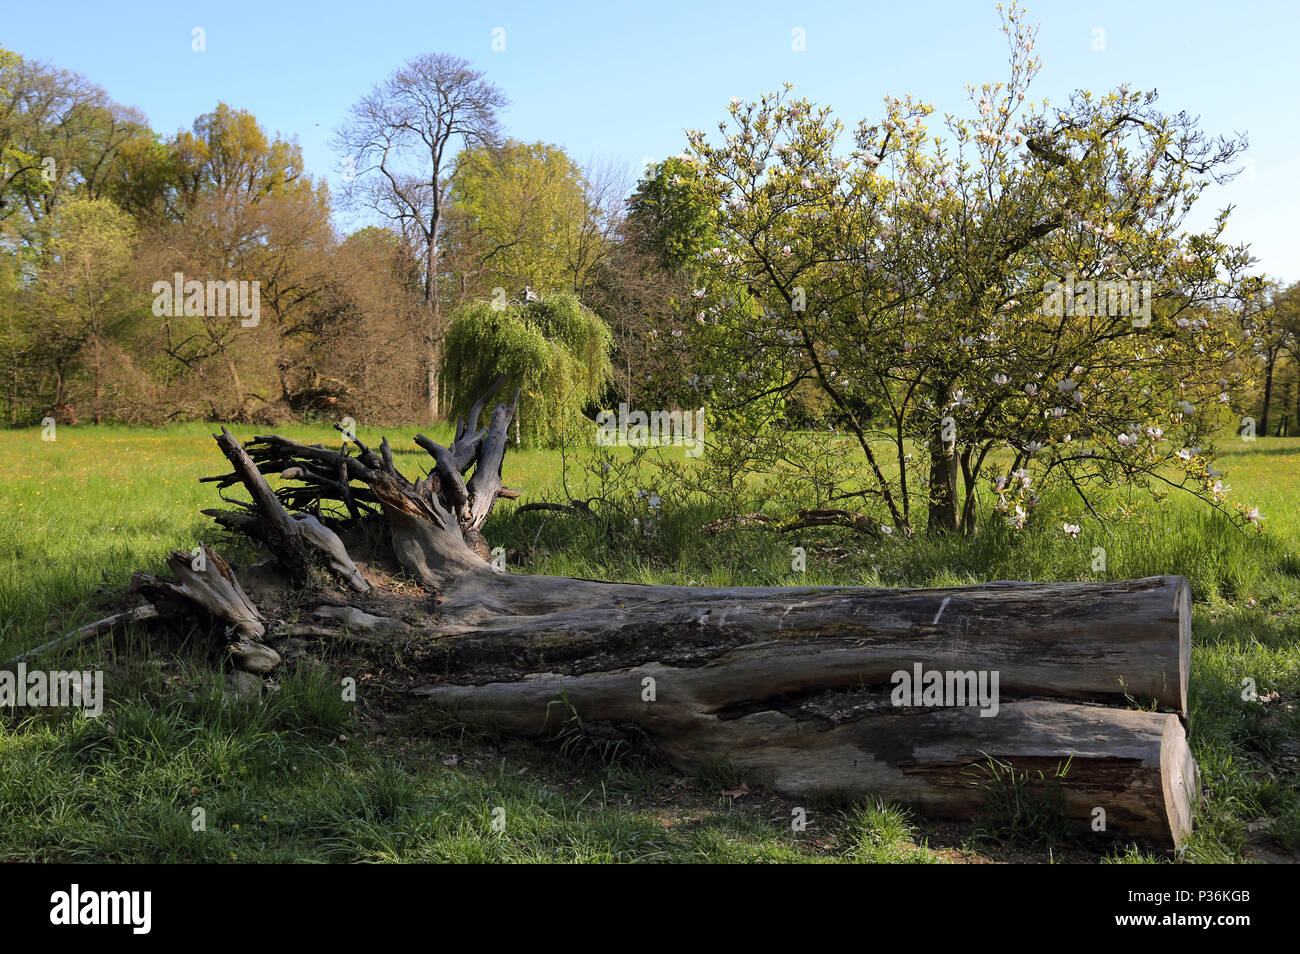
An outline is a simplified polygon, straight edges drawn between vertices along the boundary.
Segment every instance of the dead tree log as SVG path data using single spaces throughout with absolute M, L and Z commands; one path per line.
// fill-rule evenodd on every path
M 936 818 L 971 818 L 984 804 L 990 763 L 1024 774 L 1063 774 L 1059 781 L 1067 816 L 1088 822 L 1103 808 L 1109 830 L 1175 848 L 1191 830 L 1192 811 L 1199 794 L 1199 774 L 1177 714 L 1032 699 L 999 703 L 995 717 L 985 718 L 977 705 L 911 709 L 892 705 L 888 691 L 820 692 L 798 697 L 752 701 L 714 708 L 701 679 L 681 679 L 682 672 L 652 664 L 617 672 L 603 672 L 575 680 L 547 674 L 509 683 L 429 686 L 415 691 L 465 720 L 492 725 L 520 735 L 554 735 L 580 724 L 639 724 L 674 767 L 687 771 L 729 764 L 748 778 L 791 796 L 866 795 L 907 803 Z
M 471 719 L 523 734 L 555 733 L 600 723 L 616 730 L 631 723 L 683 771 L 726 760 L 754 779 L 797 798 L 831 792 L 898 799 L 940 816 L 968 817 L 980 808 L 982 767 L 993 758 L 1020 772 L 1052 771 L 1069 763 L 1062 782 L 1067 812 L 1082 819 L 1103 807 L 1111 831 L 1175 846 L 1188 831 L 1198 783 L 1185 738 L 1190 630 L 1190 591 L 1182 577 L 1091 583 L 997 583 L 944 589 L 900 590 L 860 587 L 699 587 L 639 585 L 506 573 L 493 566 L 481 531 L 497 499 L 519 496 L 502 485 L 502 467 L 518 399 L 495 405 L 482 427 L 479 421 L 502 379 L 456 425 L 451 445 L 417 436 L 432 465 L 413 480 L 396 469 L 387 439 L 376 452 L 349 435 L 357 454 L 268 435 L 241 445 L 225 430 L 216 440 L 235 470 L 206 480 L 245 487 L 252 500 L 212 514 L 222 525 L 252 537 L 276 556 L 280 582 L 263 582 L 255 609 L 227 566 L 229 592 L 210 592 L 218 580 L 191 580 L 179 564 L 171 588 L 237 628 L 239 665 L 260 672 L 280 661 L 264 638 L 339 638 L 375 647 L 401 639 L 427 678 L 418 695 Z M 372 569 L 400 569 L 438 598 L 436 613 L 401 586 L 371 585 L 343 539 L 378 539 L 380 528 L 388 550 L 371 556 Z M 299 592 L 317 562 L 355 591 L 304 617 Z M 278 474 L 282 484 L 273 491 L 263 475 Z
M 11 658 L 4 663 L 5 666 L 27 662 L 43 655 L 62 650 L 129 625 L 157 619 L 159 614 L 153 605 L 146 603 L 87 624 L 57 638 Z
M 515 607 L 546 602 L 546 612 L 482 615 L 474 605 L 446 615 L 426 666 L 445 683 L 522 681 L 546 670 L 568 679 L 658 662 L 679 669 L 697 702 L 715 708 L 823 689 L 888 685 L 892 675 L 921 663 L 926 670 L 997 672 L 1002 697 L 1042 696 L 1117 704 L 1155 704 L 1185 715 L 1190 639 L 1190 594 L 1181 576 L 1098 583 L 996 583 L 946 589 L 895 590 L 858 587 L 766 587 L 716 588 L 631 585 L 508 575 L 496 583 L 502 593 L 513 593 Z M 551 609 L 555 590 L 568 591 L 569 609 Z

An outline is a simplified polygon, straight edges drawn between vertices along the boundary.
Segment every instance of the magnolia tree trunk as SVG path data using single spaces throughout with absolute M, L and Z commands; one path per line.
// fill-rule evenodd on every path
M 1174 847 L 1188 833 L 1199 784 L 1184 732 L 1190 639 L 1188 586 L 1179 576 L 1101 583 L 997 583 L 929 591 L 857 587 L 702 587 L 638 585 L 507 573 L 495 565 L 481 531 L 497 499 L 519 497 L 502 484 L 502 464 L 518 399 L 483 412 L 503 382 L 499 379 L 458 424 L 449 446 L 418 436 L 432 469 L 414 481 L 397 471 L 386 439 L 377 452 L 355 439 L 336 450 L 266 435 L 242 445 L 224 430 L 216 439 L 233 470 L 204 480 L 244 487 L 252 501 L 206 514 L 263 544 L 275 560 L 236 572 L 212 550 L 172 555 L 173 579 L 139 578 L 152 618 L 194 607 L 228 625 L 231 659 L 238 668 L 269 674 L 303 638 L 400 645 L 426 676 L 416 695 L 471 720 L 527 736 L 583 731 L 637 733 L 682 771 L 730 762 L 750 780 L 798 799 L 833 794 L 893 799 L 937 817 L 967 818 L 981 810 L 992 771 L 1006 779 L 1056 777 L 1066 813 L 1109 832 Z M 273 492 L 266 475 L 279 474 L 282 486 Z
M 958 497 L 958 462 L 956 440 L 955 419 L 946 415 L 937 422 L 929 441 L 930 468 L 929 472 L 927 530 L 930 534 L 957 532 L 960 526 L 960 505 Z M 951 391 L 945 386 L 938 389 L 936 395 L 938 407 L 947 408 L 951 400 Z

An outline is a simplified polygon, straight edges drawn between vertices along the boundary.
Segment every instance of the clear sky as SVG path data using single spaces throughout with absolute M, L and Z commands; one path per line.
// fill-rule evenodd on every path
M 412 55 L 440 50 L 465 57 L 484 69 L 512 100 L 503 121 L 510 136 L 560 144 L 578 161 L 613 159 L 631 168 L 682 150 L 684 128 L 714 129 L 732 95 L 747 99 L 791 81 L 797 94 L 831 106 L 849 125 L 879 114 L 882 96 L 910 92 L 944 111 L 967 110 L 964 86 L 1005 78 L 1006 50 L 993 0 L 817 3 L 686 0 L 580 0 L 571 3 L 371 2 L 72 2 L 7 4 L 0 43 L 23 55 L 83 73 L 120 102 L 140 108 L 157 130 L 170 134 L 221 101 L 251 111 L 265 127 L 300 141 L 309 170 L 337 182 L 340 158 L 328 146 L 329 135 L 355 100 Z M 1122 83 L 1160 91 L 1162 108 L 1201 116 L 1203 128 L 1214 133 L 1247 132 L 1251 142 L 1245 175 L 1229 186 L 1206 192 L 1205 206 L 1236 205 L 1229 239 L 1251 242 L 1263 271 L 1289 281 L 1300 279 L 1300 232 L 1295 223 L 1300 163 L 1300 72 L 1294 53 L 1300 34 L 1300 2 L 1074 2 L 1027 0 L 1028 20 L 1041 25 L 1037 50 L 1044 64 L 1032 97 L 1062 102 L 1073 88 L 1107 90 Z M 195 27 L 205 30 L 206 52 L 191 49 Z M 492 49 L 495 29 L 504 30 L 504 51 Z M 794 50 L 794 30 L 802 29 L 806 49 Z

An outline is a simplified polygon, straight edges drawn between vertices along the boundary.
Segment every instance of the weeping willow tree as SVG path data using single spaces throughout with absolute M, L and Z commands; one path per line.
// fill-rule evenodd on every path
M 467 304 L 458 311 L 447 333 L 443 376 L 451 392 L 452 417 L 466 416 L 477 395 L 484 394 L 498 376 L 504 374 L 521 392 L 517 418 L 522 442 L 554 446 L 566 426 L 575 422 L 585 408 L 596 405 L 612 380 L 611 350 L 612 334 L 604 321 L 572 296 L 555 296 L 542 300 L 501 305 L 486 301 Z

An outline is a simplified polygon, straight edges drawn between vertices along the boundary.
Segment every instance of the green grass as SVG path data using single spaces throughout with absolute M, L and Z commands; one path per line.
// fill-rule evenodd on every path
M 167 655 L 128 637 L 106 660 L 107 643 L 83 648 L 65 660 L 68 666 L 106 664 L 108 704 L 100 719 L 54 710 L 0 712 L 0 860 L 223 861 L 826 861 L 911 863 L 999 858 L 1144 863 L 1170 860 L 1144 847 L 1112 842 L 1098 849 L 1060 832 L 1040 804 L 1020 805 L 1014 783 L 995 784 L 986 816 L 967 826 L 935 826 L 894 806 L 865 803 L 798 806 L 755 789 L 728 765 L 683 779 L 634 746 L 601 744 L 573 733 L 546 747 L 507 740 L 431 714 L 411 715 L 395 726 L 379 728 L 338 698 L 339 661 L 282 677 L 278 691 L 258 701 L 227 698 L 198 638 Z M 1300 849 L 1300 711 L 1300 439 L 1230 443 L 1219 459 L 1237 495 L 1265 511 L 1266 534 L 1243 533 L 1193 501 L 1173 499 L 1133 520 L 1065 537 L 1058 518 L 1019 536 L 992 520 L 972 539 L 873 540 L 832 529 L 785 535 L 743 529 L 708 535 L 699 529 L 721 512 L 702 506 L 665 508 L 652 533 L 620 520 L 600 523 L 499 507 L 486 529 L 489 540 L 508 548 L 514 571 L 709 585 L 825 583 L 932 586 L 1000 579 L 1099 579 L 1178 573 L 1190 578 L 1195 596 L 1190 729 L 1207 790 L 1186 861 L 1293 860 Z M 134 570 L 159 571 L 167 550 L 208 542 L 230 551 L 198 509 L 218 503 L 214 489 L 195 478 L 226 469 L 205 424 L 159 428 L 61 427 L 56 442 L 42 442 L 39 430 L 0 431 L 0 657 L 8 657 L 108 612 Z M 531 499 L 560 494 L 560 455 L 541 449 L 510 453 L 505 481 Z M 412 474 L 425 460 L 407 428 L 388 430 L 399 467 Z M 998 836 L 1013 810 L 1032 810 L 1037 837 L 1014 847 Z M 336 444 L 337 433 L 324 426 L 293 426 L 282 431 L 300 439 Z M 1243 702 L 1241 684 L 1248 677 L 1281 697 L 1267 704 Z M 793 546 L 807 548 L 807 571 L 791 570 Z M 1061 518 L 1070 502 L 1048 500 L 1042 505 Z M 790 826 L 796 807 L 808 813 L 805 830 Z M 1106 570 L 1093 570 L 1095 547 L 1105 548 Z M 195 809 L 202 809 L 206 830 L 196 831 Z

